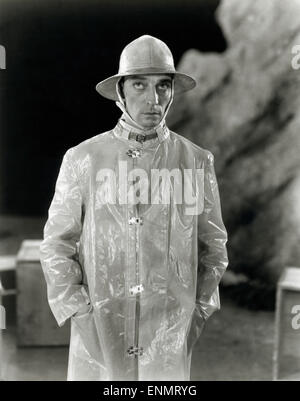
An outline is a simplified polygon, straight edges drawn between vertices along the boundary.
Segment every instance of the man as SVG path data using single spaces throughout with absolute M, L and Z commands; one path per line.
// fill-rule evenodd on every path
M 218 285 L 228 263 L 226 249 L 227 233 L 222 221 L 219 195 L 212 154 L 167 128 L 165 118 L 175 94 L 192 89 L 195 85 L 194 79 L 175 70 L 172 54 L 164 42 L 145 34 L 127 45 L 120 56 L 119 73 L 97 84 L 96 89 L 101 95 L 116 102 L 123 112 L 116 126 L 110 131 L 97 135 L 68 150 L 64 156 L 44 233 L 44 240 L 41 246 L 41 260 L 47 283 L 49 303 L 60 327 L 71 316 L 71 335 L 68 374 L 68 380 L 190 380 L 191 349 L 202 331 L 204 323 L 213 312 L 220 307 Z M 196 205 L 186 199 L 189 185 L 196 194 Z

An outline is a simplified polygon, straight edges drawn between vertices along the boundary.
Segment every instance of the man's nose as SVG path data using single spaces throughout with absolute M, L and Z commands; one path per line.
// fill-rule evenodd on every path
M 159 97 L 155 86 L 150 86 L 147 95 L 147 102 L 151 103 L 152 104 L 158 104 L 159 102 Z

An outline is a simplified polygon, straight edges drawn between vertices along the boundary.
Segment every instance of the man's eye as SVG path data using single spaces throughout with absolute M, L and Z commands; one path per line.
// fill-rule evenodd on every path
M 163 83 L 159 85 L 159 89 L 163 90 L 164 91 L 169 89 L 170 88 L 170 84 L 168 83 Z
M 134 82 L 133 86 L 137 89 L 143 89 L 144 87 L 143 83 L 141 82 Z

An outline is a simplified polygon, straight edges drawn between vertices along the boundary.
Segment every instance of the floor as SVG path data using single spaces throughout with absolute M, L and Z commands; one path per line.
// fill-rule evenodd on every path
M 247 380 L 251 381 L 272 380 L 272 372 L 273 330 L 274 315 L 270 312 L 250 312 L 237 307 L 228 300 L 223 300 L 222 309 L 214 314 L 207 325 L 193 352 L 191 372 L 191 380 L 200 381 L 207 380 L 212 381 L 217 380 L 234 381 Z M 4 380 L 13 381 L 44 381 L 51 380 L 58 381 L 66 379 L 66 374 L 68 354 L 68 348 L 64 347 L 32 348 L 16 348 L 16 329 L 11 325 L 7 330 L 3 330 L 2 349 L 2 376 Z
M 200 381 L 208 380 L 212 381 L 217 380 L 234 381 L 247 380 L 251 381 L 272 380 L 272 360 L 274 340 L 274 312 L 250 311 L 236 305 L 221 292 L 222 308 L 211 317 L 194 349 L 192 361 L 191 380 Z M 2 379 L 9 381 L 43 381 L 52 380 L 57 381 L 66 380 L 66 374 L 68 355 L 68 348 L 64 347 L 40 348 L 17 348 L 16 343 L 16 328 L 12 321 L 6 330 L 2 330 L 2 348 L 0 342 L 0 367 L 2 371 Z M 42 238 L 43 219 L 35 218 L 25 218 L 9 216 L 0 216 L 0 255 L 17 253 L 22 239 L 37 239 Z

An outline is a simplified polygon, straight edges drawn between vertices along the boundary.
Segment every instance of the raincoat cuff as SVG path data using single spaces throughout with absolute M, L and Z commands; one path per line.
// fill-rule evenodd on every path
M 52 305 L 52 309 L 57 322 L 61 328 L 69 318 L 73 316 L 84 307 L 91 306 L 91 302 L 88 294 L 86 288 L 87 286 L 83 285 L 73 294 L 72 299 L 69 299 L 68 305 L 63 299 L 60 303 L 56 303 L 56 306 Z
M 212 305 L 205 303 L 201 302 L 200 304 L 197 304 L 197 309 L 200 316 L 206 321 L 215 311 L 220 309 L 218 306 Z

